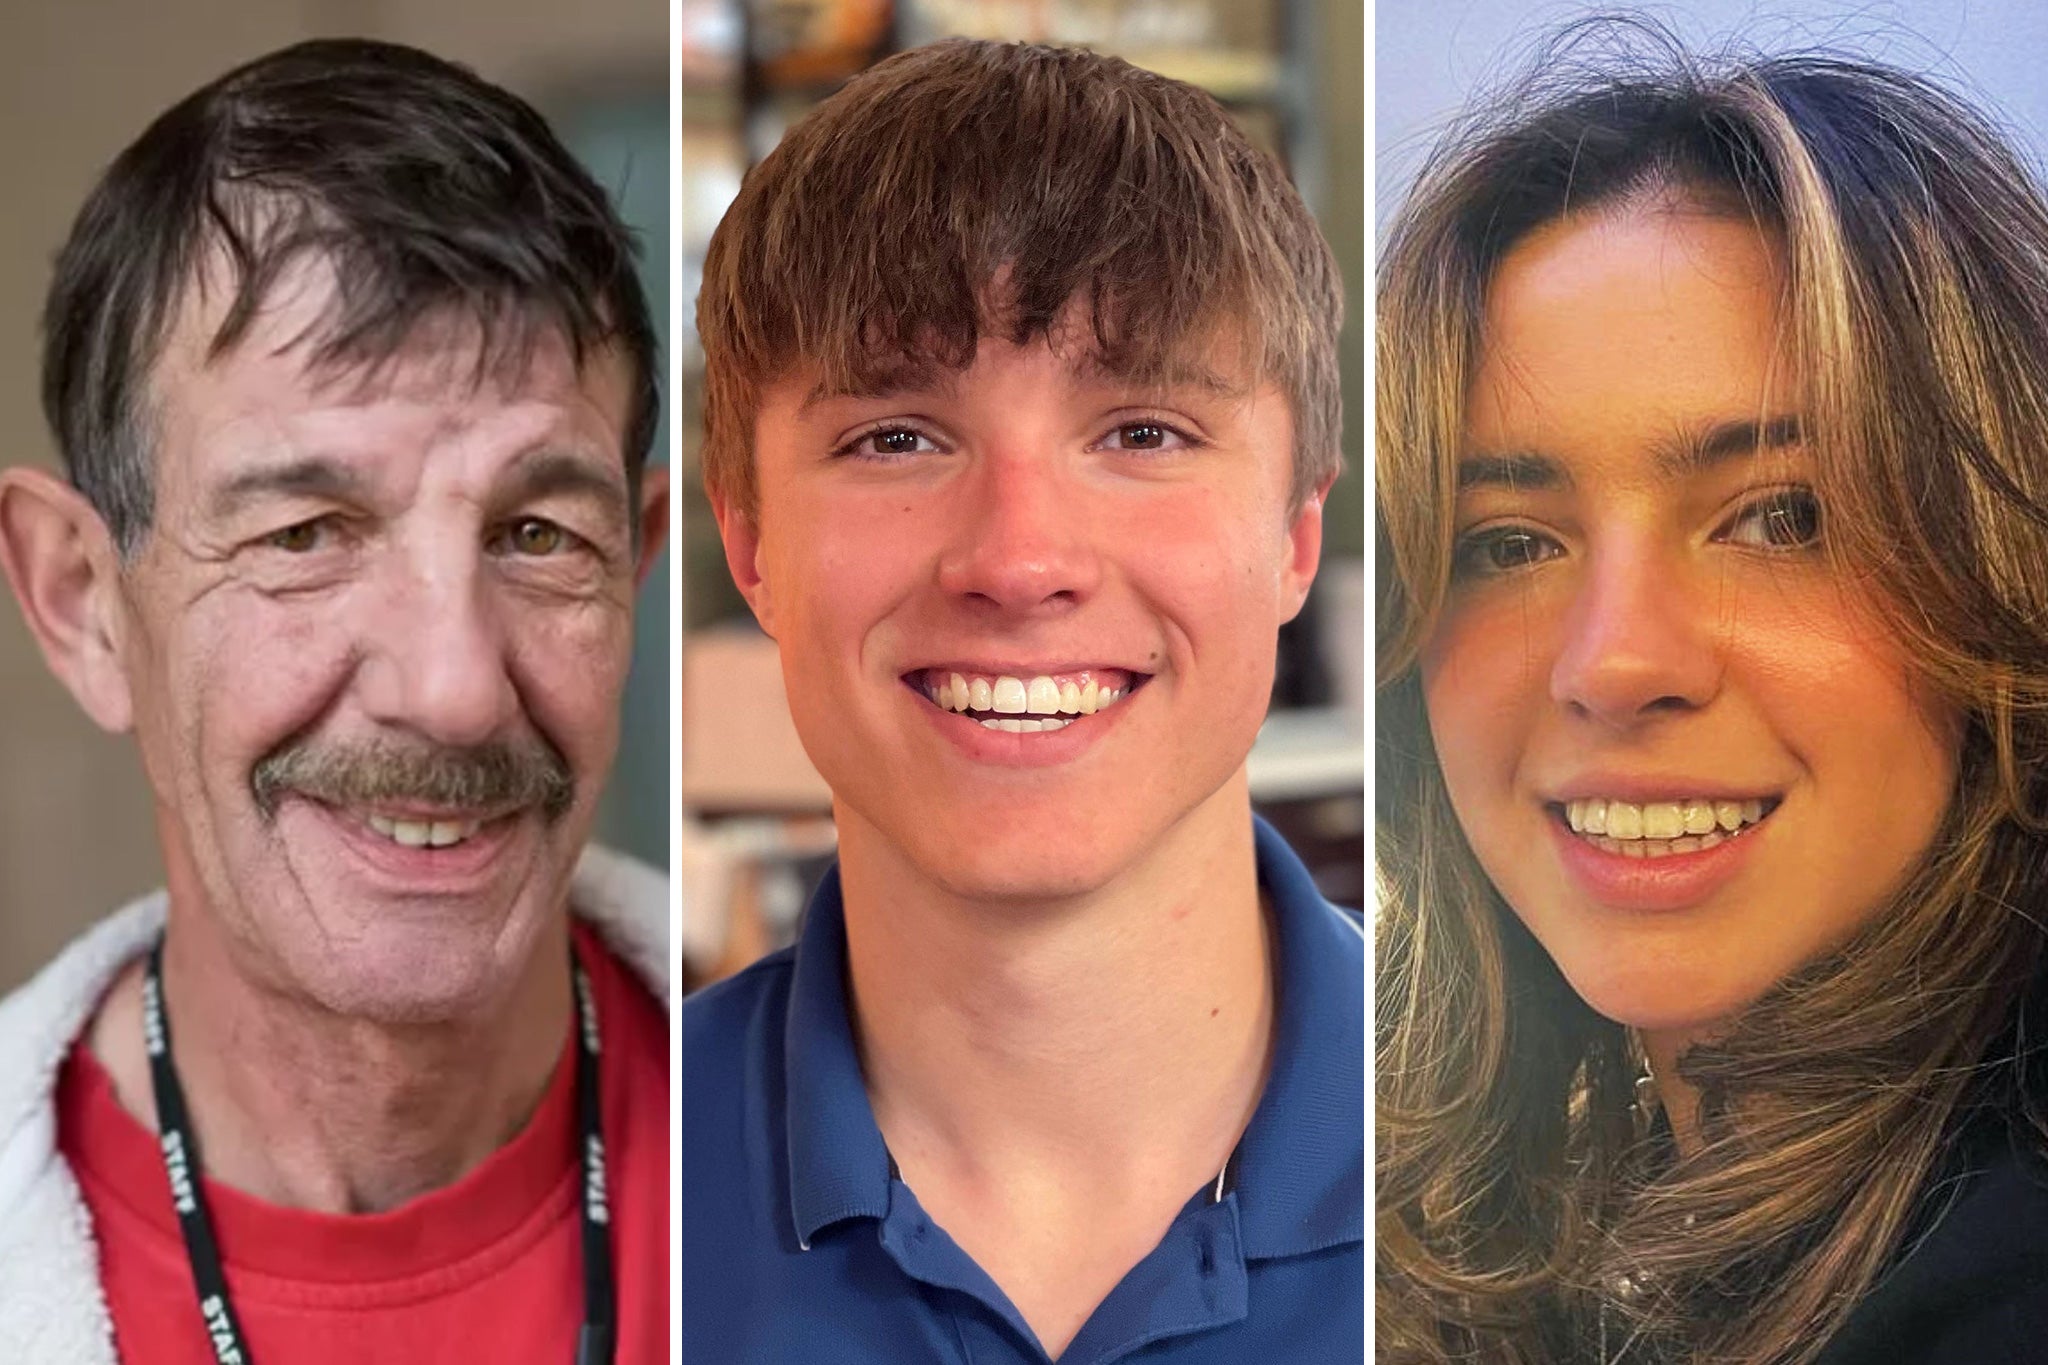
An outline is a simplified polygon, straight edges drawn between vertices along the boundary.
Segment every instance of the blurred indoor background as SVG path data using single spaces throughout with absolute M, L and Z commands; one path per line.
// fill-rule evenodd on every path
M 614 193 L 644 242 L 643 272 L 655 317 L 665 330 L 669 311 L 668 0 L 579 0 L 573 5 L 493 0 L 132 0 L 7 0 L 0 49 L 0 179 L 9 189 L 0 222 L 0 463 L 56 461 L 38 402 L 38 320 L 52 259 L 89 187 L 108 161 L 168 105 L 238 63 L 306 37 L 354 34 L 411 43 L 471 66 L 534 102 Z M 99 734 L 47 673 L 11 601 L 0 609 L 0 994 L 18 984 L 88 923 L 162 880 L 147 791 L 129 739 Z M 601 815 L 600 837 L 665 866 L 669 855 L 669 641 L 674 617 L 667 564 L 657 565 L 644 594 L 619 767 Z M 666 429 L 652 458 L 666 459 Z
M 1346 470 L 1327 507 L 1324 563 L 1308 608 L 1283 640 L 1273 712 L 1251 760 L 1254 799 L 1304 853 L 1328 896 L 1354 906 L 1363 900 L 1363 324 L 1366 313 L 1363 110 L 1364 5 L 1354 0 L 749 0 L 680 0 L 682 91 L 677 165 L 682 298 L 693 299 L 708 238 L 748 166 L 767 153 L 791 121 L 857 71 L 895 50 L 950 35 L 1082 44 L 1208 88 L 1287 166 L 1335 250 L 1344 276 L 1349 314 L 1342 339 Z M 759 633 L 728 577 L 695 466 L 702 369 L 686 304 L 679 338 L 677 487 L 683 491 L 682 822 L 677 853 L 683 908 L 680 930 L 687 972 L 699 982 L 727 974 L 790 937 L 809 889 L 833 848 L 826 789 L 803 755 L 788 717 L 773 645 Z

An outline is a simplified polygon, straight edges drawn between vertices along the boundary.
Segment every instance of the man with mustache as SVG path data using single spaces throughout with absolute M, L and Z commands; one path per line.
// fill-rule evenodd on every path
M 327 40 L 287 49 L 229 73 L 166 112 L 105 172 L 59 256 L 44 319 L 44 397 L 68 478 L 23 468 L 0 473 L 0 560 L 47 663 L 97 724 L 135 735 L 152 792 L 168 887 L 97 926 L 0 1007 L 0 1359 L 81 1362 L 667 1359 L 666 886 L 652 871 L 584 846 L 616 745 L 635 589 L 664 538 L 666 478 L 643 467 L 656 422 L 655 340 L 626 231 L 599 187 L 527 106 L 458 66 L 389 44 Z

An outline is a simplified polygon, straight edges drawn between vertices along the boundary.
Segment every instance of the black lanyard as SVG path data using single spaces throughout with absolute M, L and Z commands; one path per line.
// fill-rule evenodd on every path
M 170 1052 L 170 1035 L 162 1001 L 162 937 L 150 953 L 143 985 L 145 1041 L 149 1057 L 161 1144 L 172 1198 L 188 1253 L 202 1319 L 219 1365 L 254 1365 L 231 1304 L 212 1227 L 198 1188 L 199 1152 Z M 589 984 L 571 949 L 571 969 L 579 1059 L 575 1078 L 582 1169 L 582 1241 L 585 1318 L 578 1335 L 575 1365 L 610 1365 L 614 1355 L 615 1311 L 606 1173 L 599 1104 L 599 1029 Z

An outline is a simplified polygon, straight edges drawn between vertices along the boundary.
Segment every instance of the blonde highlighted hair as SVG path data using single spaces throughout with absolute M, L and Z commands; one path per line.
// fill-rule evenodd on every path
M 1610 24 L 1567 32 L 1527 78 L 1453 129 L 1430 158 L 1384 241 L 1378 275 L 1376 548 L 1378 563 L 1377 1317 L 1383 1361 L 1558 1362 L 1608 1358 L 1796 1365 L 1811 1359 L 1931 1213 L 1929 1184 L 1965 1115 L 1986 1108 L 2027 1115 L 2042 1141 L 2043 905 L 2048 888 L 2048 213 L 2031 174 L 1982 115 L 1929 79 L 1829 54 L 1697 59 L 1651 29 Z M 1501 256 L 1534 227 L 1648 196 L 1675 198 L 1752 221 L 1783 244 L 1786 330 L 1810 377 L 1803 418 L 1836 571 L 1859 580 L 1929 688 L 1967 716 L 1958 786 L 1932 851 L 1858 938 L 1788 978 L 1680 1065 L 1702 1097 L 1702 1147 L 1682 1158 L 1638 1137 L 1628 1111 L 1634 1071 L 1625 1032 L 1581 1003 L 1480 870 L 1451 809 L 1431 743 L 1416 665 L 1448 591 L 1456 466 L 1488 283 Z

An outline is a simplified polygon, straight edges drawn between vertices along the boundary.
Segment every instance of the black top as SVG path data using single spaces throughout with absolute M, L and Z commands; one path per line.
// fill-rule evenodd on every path
M 1964 1128 L 1952 1157 L 1924 1200 L 1932 1225 L 1919 1235 L 1854 1311 L 1817 1360 L 1815 1365 L 2048 1365 L 2048 1139 L 2006 1111 L 1981 1114 Z

